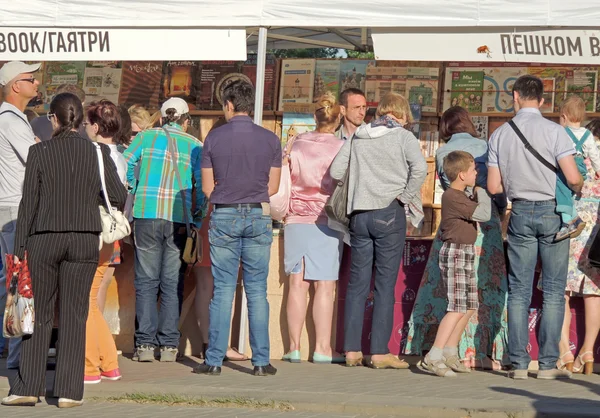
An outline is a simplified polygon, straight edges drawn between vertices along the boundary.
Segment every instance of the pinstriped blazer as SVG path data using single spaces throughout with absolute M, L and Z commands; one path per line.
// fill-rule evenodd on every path
M 70 132 L 64 136 L 30 146 L 23 188 L 23 195 L 19 208 L 15 241 L 15 255 L 22 259 L 27 245 L 27 238 L 35 233 L 52 232 L 92 232 L 97 233 L 102 230 L 98 206 L 103 203 L 96 147 L 92 142 L 83 138 L 76 132 Z M 108 146 L 100 144 L 104 161 L 106 188 L 112 206 L 122 210 L 128 193 L 120 180 Z

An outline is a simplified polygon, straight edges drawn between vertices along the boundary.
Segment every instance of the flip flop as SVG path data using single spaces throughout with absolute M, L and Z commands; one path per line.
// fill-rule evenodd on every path
M 240 361 L 247 361 L 251 359 L 245 355 L 241 353 L 236 349 L 234 348 L 232 348 L 230 349 L 241 356 L 240 358 L 231 358 L 227 356 L 224 357 L 224 361 L 235 361 L 233 362 Z

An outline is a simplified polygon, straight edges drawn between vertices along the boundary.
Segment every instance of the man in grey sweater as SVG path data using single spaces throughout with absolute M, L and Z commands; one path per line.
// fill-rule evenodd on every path
M 353 139 L 345 143 L 330 168 L 331 177 L 341 179 L 349 168 L 347 212 L 350 216 L 350 227 L 352 254 L 351 261 L 351 276 L 346 297 L 344 327 L 344 349 L 347 353 L 346 364 L 352 366 L 362 362 L 361 341 L 365 302 L 369 292 L 373 268 L 375 264 L 375 281 L 373 323 L 371 331 L 371 359 L 368 365 L 374 368 L 408 368 L 408 364 L 389 353 L 388 345 L 393 323 L 394 291 L 406 235 L 406 206 L 412 209 L 415 202 L 420 206 L 420 191 L 427 174 L 427 165 L 415 136 L 402 126 L 411 121 L 410 110 L 406 98 L 391 92 L 382 99 L 377 111 L 379 118 L 357 130 Z

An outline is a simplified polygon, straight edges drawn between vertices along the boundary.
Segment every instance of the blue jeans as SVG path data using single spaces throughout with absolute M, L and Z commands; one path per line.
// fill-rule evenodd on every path
M 269 364 L 270 353 L 269 330 L 269 305 L 267 299 L 267 278 L 269 269 L 270 249 L 272 242 L 272 220 L 269 215 L 265 216 L 260 208 L 252 208 L 243 204 L 233 208 L 214 208 L 210 219 L 209 238 L 212 273 L 214 280 L 214 290 L 209 309 L 209 343 L 206 355 L 206 364 L 213 366 L 221 366 L 228 344 L 231 320 L 231 310 L 237 282 L 240 259 L 242 265 L 244 286 L 247 298 L 252 362 L 253 366 L 265 366 Z
M 512 365 L 517 369 L 527 369 L 531 360 L 526 348 L 529 341 L 528 314 L 531 301 L 534 273 L 539 253 L 542 263 L 543 287 L 543 303 L 539 337 L 539 370 L 547 370 L 555 368 L 559 353 L 559 344 L 564 316 L 565 302 L 564 296 L 566 285 L 570 240 L 554 242 L 554 237 L 561 227 L 561 218 L 556 211 L 556 201 L 548 201 L 513 201 L 508 230 L 508 248 L 507 252 L 509 261 L 508 278 L 509 284 L 508 307 L 508 330 L 509 354 Z
M 350 222 L 351 244 L 351 273 L 346 296 L 344 318 L 344 351 L 361 351 L 361 341 L 366 300 L 369 294 L 374 264 L 375 268 L 374 300 L 370 347 L 370 353 L 373 355 L 389 353 L 388 345 L 393 326 L 393 315 L 395 300 L 394 294 L 406 236 L 406 221 L 405 208 L 395 199 L 387 208 L 353 214 Z
M 136 347 L 143 345 L 166 347 L 178 347 L 180 338 L 179 321 L 183 299 L 184 274 L 187 266 L 181 259 L 187 235 L 185 231 L 185 225 L 160 219 L 135 219 L 134 224 L 135 254 L 135 271 L 136 313 L 137 325 L 134 338 Z M 160 312 L 156 306 L 160 293 Z

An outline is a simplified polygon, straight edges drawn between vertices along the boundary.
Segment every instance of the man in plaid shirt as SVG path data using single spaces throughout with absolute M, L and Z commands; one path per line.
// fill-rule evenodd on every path
M 201 167 L 202 145 L 199 140 L 185 133 L 190 123 L 189 107 L 185 101 L 179 98 L 173 98 L 166 101 L 161 108 L 161 128 L 147 130 L 137 135 L 124 154 L 128 164 L 127 179 L 135 201 L 133 208 L 135 251 L 135 278 L 137 327 L 135 333 L 136 350 L 132 359 L 143 362 L 153 362 L 156 347 L 160 347 L 160 361 L 171 362 L 176 360 L 180 335 L 178 326 L 183 296 L 183 280 L 186 267 L 181 258 L 186 239 L 186 218 L 200 229 L 204 204 L 204 194 L 198 190 L 196 194 L 196 212 L 191 214 L 193 186 L 201 184 Z M 173 146 L 175 150 L 176 167 L 174 167 L 170 150 Z M 160 289 L 160 312 L 156 309 Z M 136 179 L 135 170 L 139 163 L 139 175 Z M 180 185 L 175 169 L 179 172 L 181 180 Z M 165 130 L 169 131 L 171 146 Z

